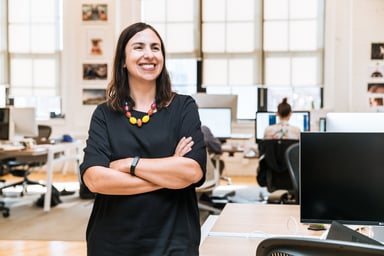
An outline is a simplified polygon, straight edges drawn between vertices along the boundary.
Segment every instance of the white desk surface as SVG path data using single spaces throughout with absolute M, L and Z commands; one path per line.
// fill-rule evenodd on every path
M 2 144 L 0 144 L 0 152 L 7 151 L 14 151 L 23 150 L 24 148 L 24 146 L 20 145 L 3 144 Z
M 307 229 L 308 225 L 300 224 L 299 209 L 299 205 L 289 205 L 257 204 L 242 204 L 228 203 L 219 216 L 210 219 L 205 228 L 210 228 L 210 231 L 204 230 L 202 234 L 202 241 L 200 247 L 200 255 L 204 256 L 213 255 L 227 256 L 234 255 L 245 256 L 250 255 L 254 256 L 259 242 L 268 237 L 275 236 L 290 236 L 321 237 L 325 231 L 312 231 Z
M 321 235 L 319 231 L 311 231 L 307 229 L 308 225 L 302 224 L 300 222 L 300 210 L 299 205 L 266 204 L 246 204 L 228 203 L 225 207 L 217 219 L 210 232 L 223 233 L 245 233 L 250 234 L 254 233 L 265 234 L 294 235 L 317 236 Z

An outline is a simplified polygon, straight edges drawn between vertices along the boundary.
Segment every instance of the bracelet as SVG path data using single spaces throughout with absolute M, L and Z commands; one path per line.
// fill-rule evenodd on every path
M 133 159 L 133 160 L 131 164 L 130 170 L 130 174 L 133 176 L 135 176 L 135 169 L 138 163 L 140 158 L 139 156 L 135 156 Z

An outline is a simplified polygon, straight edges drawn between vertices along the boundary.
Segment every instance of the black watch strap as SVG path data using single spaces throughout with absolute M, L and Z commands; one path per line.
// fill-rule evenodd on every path
M 131 164 L 130 170 L 130 174 L 133 176 L 135 176 L 135 169 L 138 163 L 140 158 L 139 156 L 135 156 L 133 159 L 133 160 Z

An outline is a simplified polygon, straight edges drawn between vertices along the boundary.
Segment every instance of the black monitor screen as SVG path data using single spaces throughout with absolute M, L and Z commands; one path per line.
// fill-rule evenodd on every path
M 300 201 L 301 223 L 330 223 L 334 220 L 345 224 L 368 225 L 384 225 L 384 159 L 383 155 L 384 149 L 384 133 L 348 133 L 337 132 L 333 133 L 327 132 L 310 132 L 301 134 L 300 143 Z
M 218 108 L 200 107 L 198 110 L 199 112 L 201 123 L 209 128 L 214 136 L 220 139 L 227 139 L 231 137 L 231 124 L 232 126 L 231 115 L 232 111 L 231 108 Z
M 279 119 L 275 112 L 256 112 L 255 125 L 255 134 L 256 142 L 258 142 L 263 139 L 265 129 L 270 125 L 271 125 L 275 124 L 279 122 Z M 290 124 L 295 126 L 299 128 L 302 132 L 311 130 L 310 129 L 310 112 L 308 111 L 293 111 L 289 121 Z

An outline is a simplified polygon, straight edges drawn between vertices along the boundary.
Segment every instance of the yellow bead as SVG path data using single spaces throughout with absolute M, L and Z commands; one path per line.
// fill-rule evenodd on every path
M 129 120 L 130 123 L 134 125 L 137 123 L 137 119 L 134 117 L 130 117 Z
M 149 115 L 145 115 L 144 117 L 143 115 L 142 122 L 144 123 L 148 123 L 150 119 Z

